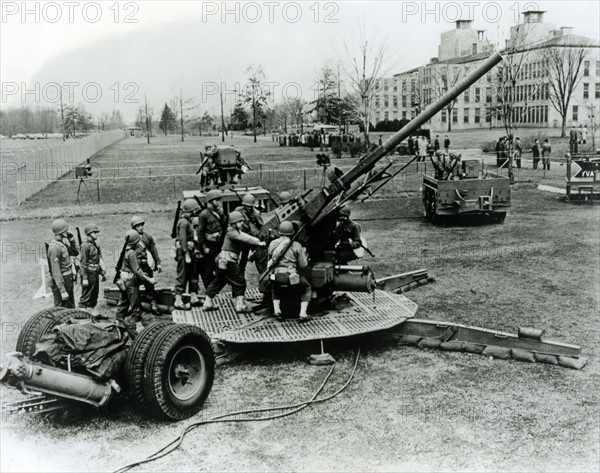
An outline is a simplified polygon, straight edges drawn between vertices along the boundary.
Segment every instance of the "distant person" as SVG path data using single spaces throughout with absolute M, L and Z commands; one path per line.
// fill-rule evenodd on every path
M 587 126 L 583 126 L 582 133 L 582 144 L 587 144 L 587 139 L 588 131 L 586 127 Z
M 515 161 L 517 168 L 521 168 L 522 147 L 522 144 L 518 136 L 515 140 L 514 143 L 514 155 Z
M 544 139 L 544 143 L 542 146 L 542 159 L 543 169 L 546 170 L 550 170 L 550 164 L 551 146 L 548 139 Z
M 382 136 L 381 134 L 379 135 L 378 144 L 380 146 L 382 146 L 383 142 Z
M 583 144 L 583 125 L 580 125 L 579 132 L 579 144 Z
M 445 154 L 449 154 L 450 143 L 450 139 L 449 139 L 448 135 L 445 135 L 444 142 L 444 146 Z
M 577 129 L 573 126 L 570 131 L 569 136 L 569 149 L 571 154 L 575 154 L 578 153 L 578 133 Z
M 540 140 L 536 139 L 532 147 L 533 163 L 533 169 L 537 169 L 538 168 L 538 164 L 540 160 L 540 150 L 541 152 L 539 141 Z
M 439 135 L 436 135 L 434 142 L 434 151 L 436 151 L 440 150 L 440 144 Z

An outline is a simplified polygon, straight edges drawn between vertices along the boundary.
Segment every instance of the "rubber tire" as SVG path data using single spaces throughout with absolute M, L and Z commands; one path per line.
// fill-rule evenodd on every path
M 26 357 L 31 357 L 35 351 L 35 347 L 37 343 L 43 336 L 47 334 L 56 326 L 66 322 L 71 318 L 69 310 L 62 307 L 53 307 L 38 312 L 31 317 L 24 325 L 19 334 L 16 345 L 16 351 L 23 353 Z
M 175 421 L 186 419 L 196 414 L 201 408 L 212 387 L 214 379 L 215 357 L 210 339 L 203 330 L 195 326 L 187 324 L 177 324 L 162 331 L 153 344 L 146 360 L 144 368 L 144 391 L 148 406 L 147 413 L 160 420 Z M 169 377 L 168 369 L 173 356 L 180 347 L 191 344 L 199 351 L 204 361 L 205 373 L 204 384 L 192 400 L 183 402 L 172 395 L 168 387 Z
M 149 325 L 140 332 L 133 343 L 128 352 L 125 364 L 124 373 L 125 388 L 129 395 L 131 401 L 134 406 L 144 411 L 149 407 L 144 393 L 143 381 L 144 377 L 144 365 L 151 347 L 158 336 L 167 327 L 174 325 L 173 321 L 158 321 Z

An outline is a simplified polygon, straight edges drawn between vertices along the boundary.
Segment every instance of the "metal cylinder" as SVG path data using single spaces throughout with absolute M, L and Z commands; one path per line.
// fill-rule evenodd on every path
M 333 285 L 334 291 L 371 292 L 375 289 L 375 279 L 370 269 L 364 266 L 335 266 Z
M 29 362 L 7 354 L 8 366 L 3 370 L 4 374 L 3 378 L 6 379 L 6 375 L 10 373 L 11 377 L 16 377 L 24 387 L 37 391 L 90 404 L 97 407 L 104 405 L 112 394 L 111 384 L 98 382 L 88 376 L 63 370 L 48 366 Z

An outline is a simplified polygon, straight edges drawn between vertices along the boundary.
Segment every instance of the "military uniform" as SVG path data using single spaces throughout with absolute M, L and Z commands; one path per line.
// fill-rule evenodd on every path
M 242 206 L 238 206 L 235 210 L 241 213 L 244 219 L 242 231 L 252 236 L 257 237 L 264 223 L 259 211 L 255 208 Z M 258 273 L 261 274 L 266 270 L 267 260 L 267 250 L 263 246 L 255 250 L 251 258 L 255 263 Z M 248 261 L 248 257 L 250 249 L 246 247 L 242 250 L 240 262 L 241 271 L 244 272 Z
M 261 242 L 258 238 L 254 237 L 229 226 L 225 236 L 222 249 L 217 258 L 217 265 L 215 277 L 206 290 L 206 296 L 212 299 L 228 284 L 232 286 L 232 297 L 243 297 L 246 289 L 246 281 L 240 266 L 240 255 L 243 249 L 250 246 L 258 246 Z
M 88 240 L 82 244 L 80 251 L 81 257 L 81 268 L 82 290 L 79 305 L 84 308 L 95 308 L 97 304 L 100 284 L 99 276 L 105 274 L 103 266 L 101 250 L 98 244 L 94 241 Z
M 273 300 L 281 300 L 281 290 L 280 285 L 276 283 L 278 274 L 285 273 L 294 275 L 298 274 L 299 270 L 308 266 L 308 260 L 305 248 L 295 240 L 283 255 L 282 252 L 289 243 L 290 238 L 286 236 L 282 236 L 270 242 L 268 250 L 268 256 L 271 261 L 278 260 L 271 269 L 275 279 L 272 289 L 272 294 Z M 290 285 L 300 288 L 300 302 L 309 302 L 311 297 L 311 287 L 309 282 L 302 276 L 298 275 L 298 282 Z
M 362 244 L 359 225 L 349 220 L 345 223 L 339 222 L 334 231 L 335 238 L 339 243 L 336 248 L 336 261 L 340 264 L 345 264 L 358 258 L 352 250 L 360 248 Z
M 190 216 L 184 215 L 179 221 L 177 225 L 176 252 L 177 272 L 176 277 L 175 294 L 180 296 L 189 289 L 189 293 L 197 293 L 198 289 L 198 278 L 195 252 L 196 248 L 196 243 L 194 237 L 194 232 Z M 186 257 L 189 257 L 190 262 L 186 262 Z
M 222 239 L 223 223 L 224 216 L 216 211 L 208 208 L 202 211 L 197 219 L 197 234 L 199 251 L 201 256 L 198 260 L 197 266 L 205 288 L 207 288 L 213 280 L 216 267 L 215 259 L 220 250 L 220 244 Z
M 117 319 L 125 321 L 126 325 L 130 325 L 124 319 L 129 316 L 133 322 L 137 322 L 141 320 L 142 310 L 139 292 L 139 285 L 145 280 L 143 272 L 140 265 L 139 254 L 139 245 L 129 246 L 126 250 L 120 273 L 121 280 L 123 281 L 125 289 L 121 291 L 121 296 L 117 306 L 117 311 L 116 315 Z
M 52 282 L 51 287 L 54 298 L 54 304 L 56 307 L 75 308 L 74 289 L 74 280 L 73 265 L 68 248 L 61 237 L 57 237 L 48 244 L 48 257 L 50 273 Z M 62 300 L 62 294 L 66 292 L 69 296 L 67 300 Z
M 154 274 L 154 269 L 158 266 L 162 264 L 157 250 L 154 238 L 144 231 L 140 236 L 141 238 L 139 245 L 140 265 L 143 271 L 148 277 L 152 278 Z M 150 284 L 144 280 L 143 283 L 146 293 L 152 301 L 155 301 L 156 295 L 154 285 Z M 154 263 L 151 266 L 148 258 L 149 253 Z

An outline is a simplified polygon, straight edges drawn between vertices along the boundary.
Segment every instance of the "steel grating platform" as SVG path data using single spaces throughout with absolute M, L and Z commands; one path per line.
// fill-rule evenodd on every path
M 234 309 L 234 300 L 227 294 L 219 295 L 215 300 L 220 309 L 212 311 L 204 311 L 200 308 L 193 308 L 189 311 L 174 310 L 173 315 L 174 322 L 193 324 L 203 329 L 211 338 L 231 343 L 276 343 L 297 342 L 345 337 L 392 328 L 415 316 L 418 305 L 402 295 L 375 289 L 374 294 L 351 292 L 344 293 L 347 297 L 349 303 L 346 308 L 326 311 L 316 316 L 310 321 L 300 324 L 297 319 L 278 321 L 271 317 L 252 314 L 237 314 Z M 246 292 L 246 297 L 249 301 L 261 299 L 257 288 Z

